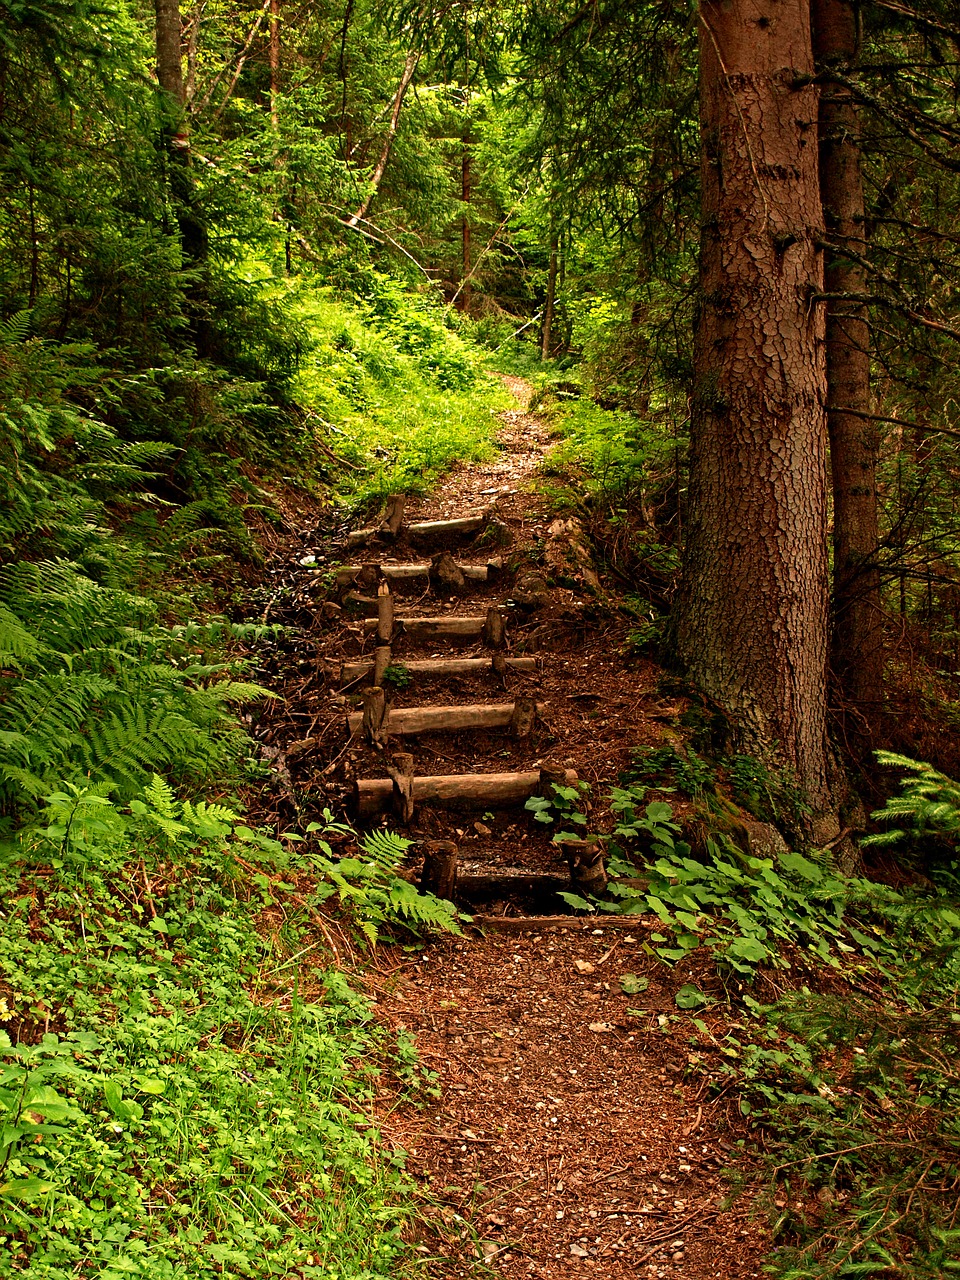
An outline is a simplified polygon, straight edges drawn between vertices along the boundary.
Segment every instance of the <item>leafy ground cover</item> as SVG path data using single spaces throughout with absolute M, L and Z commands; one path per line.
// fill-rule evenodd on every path
M 481 350 L 454 327 L 450 312 L 437 303 L 406 290 L 387 278 L 372 274 L 354 283 L 349 301 L 329 288 L 298 289 L 294 309 L 311 334 L 310 349 L 296 381 L 296 393 L 309 418 L 353 469 L 338 476 L 340 492 L 356 504 L 394 492 L 423 493 L 454 462 L 475 460 L 489 453 L 497 411 L 507 407 L 511 399 L 496 378 L 483 370 Z
M 369 1108 L 381 1076 L 406 1097 L 424 1087 L 408 1038 L 388 1036 L 375 1021 L 369 1004 L 317 948 L 317 907 L 338 892 L 346 914 L 371 934 L 376 923 L 431 913 L 431 900 L 409 907 L 414 890 L 391 873 L 403 844 L 386 838 L 334 864 L 329 845 L 255 833 L 221 805 L 180 803 L 158 778 L 124 810 L 94 790 L 54 793 L 36 826 L 4 848 L 0 947 L 0 1098 L 3 1126 L 0 1148 L 0 1274 L 60 1278 L 93 1268 L 101 1278 L 243 1276 L 383 1277 L 409 1273 L 410 1256 L 400 1232 L 412 1212 L 402 1155 L 383 1146 Z M 437 903 L 432 922 L 452 926 L 451 912 Z
M 960 1272 L 957 1188 L 960 1178 L 960 909 L 955 848 L 942 843 L 928 879 L 899 888 L 835 872 L 828 855 L 785 853 L 775 859 L 750 856 L 728 837 L 710 838 L 696 856 L 679 834 L 670 803 L 646 797 L 637 783 L 615 789 L 609 801 L 616 822 L 610 872 L 631 873 L 639 860 L 650 877 L 643 886 L 623 885 L 600 909 L 656 914 L 662 929 L 649 935 L 648 952 L 678 968 L 707 953 L 721 985 L 708 993 L 693 983 L 680 988 L 675 1001 L 690 1016 L 690 1070 L 705 1077 L 715 1096 L 734 1089 L 756 1146 L 764 1152 L 768 1174 L 766 1201 L 776 1245 L 767 1269 L 782 1280 L 819 1280 L 828 1276 L 897 1275 L 919 1280 Z M 864 842 L 869 847 L 897 841 L 916 851 L 929 841 L 954 841 L 958 826 L 957 784 L 929 766 L 887 754 L 882 760 L 903 770 L 903 789 L 874 817 L 895 827 Z M 763 973 L 762 988 L 777 998 L 761 1001 L 754 981 Z

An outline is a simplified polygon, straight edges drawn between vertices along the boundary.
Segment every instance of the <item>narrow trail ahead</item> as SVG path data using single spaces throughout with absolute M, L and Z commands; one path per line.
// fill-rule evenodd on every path
M 440 1098 L 423 1112 L 384 1105 L 383 1132 L 409 1153 L 408 1166 L 431 1202 L 420 1246 L 436 1275 L 676 1277 L 757 1277 L 768 1240 L 746 1197 L 727 1205 L 731 1185 L 722 1175 L 743 1129 L 734 1100 L 713 1089 L 689 1060 L 730 1023 L 702 1012 L 708 1030 L 697 1032 L 674 998 L 683 983 L 717 986 L 710 971 L 670 970 L 654 958 L 646 939 L 658 922 L 649 917 L 572 919 L 555 889 L 590 874 L 591 850 L 570 850 L 565 864 L 547 832 L 523 808 L 524 795 L 548 792 L 550 779 L 577 774 L 597 804 L 640 744 L 655 744 L 683 707 L 659 692 L 656 666 L 622 656 L 626 626 L 594 570 L 578 524 L 551 515 L 529 485 L 550 444 L 546 423 L 523 407 L 505 413 L 493 461 L 457 468 L 431 498 L 407 503 L 400 528 L 318 544 L 301 561 L 294 597 L 311 618 L 297 670 L 328 672 L 326 691 L 300 676 L 268 728 L 268 738 L 297 785 L 331 806 L 353 803 L 371 822 L 382 811 L 416 841 L 410 872 L 417 875 L 425 850 L 442 877 L 457 850 L 456 899 L 485 920 L 485 931 L 435 941 L 418 957 L 385 957 L 369 981 L 385 1023 L 413 1034 L 425 1067 L 436 1073 Z M 463 530 L 430 524 L 475 516 L 479 522 Z M 324 604 L 311 595 L 310 575 L 330 588 Z M 433 722 L 413 721 L 411 733 L 402 716 L 434 711 Z M 512 805 L 496 789 L 509 775 Z

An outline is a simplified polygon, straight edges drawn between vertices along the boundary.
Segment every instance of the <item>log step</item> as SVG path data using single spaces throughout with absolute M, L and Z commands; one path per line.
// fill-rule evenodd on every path
M 549 709 L 547 703 L 533 704 L 534 716 L 530 716 L 529 698 L 508 703 L 420 708 L 405 708 L 390 710 L 382 727 L 382 736 L 389 736 L 470 729 L 500 729 L 514 726 L 519 737 L 529 733 L 535 714 L 541 714 Z M 358 732 L 363 724 L 363 712 L 355 712 L 346 717 L 347 728 L 351 735 Z
M 431 568 L 430 562 L 415 562 L 413 563 L 382 563 L 377 566 L 381 574 L 391 582 L 402 582 L 429 576 Z M 458 567 L 468 581 L 485 582 L 496 576 L 502 569 L 502 558 L 494 557 L 485 564 L 480 565 L 476 564 L 458 563 Z M 346 585 L 355 582 L 366 566 L 358 564 L 344 565 L 337 571 L 336 578 L 339 585 Z
M 477 657 L 473 658 L 406 660 L 397 664 L 412 673 L 437 676 L 464 675 L 497 670 L 497 658 Z M 338 677 L 343 684 L 350 684 L 374 674 L 374 663 L 366 661 L 344 663 L 328 668 L 330 674 Z M 537 668 L 537 658 L 503 658 L 503 664 L 506 669 L 528 672 L 535 672 Z
M 431 803 L 454 808 L 479 809 L 506 807 L 523 803 L 540 789 L 542 782 L 541 770 L 523 772 L 427 776 L 414 777 L 413 798 L 416 803 Z M 354 803 L 357 814 L 361 817 L 375 816 L 391 807 L 394 791 L 393 779 L 362 779 L 355 782 Z M 576 784 L 578 777 L 574 770 L 565 770 L 563 776 L 564 785 Z
M 439 538 L 444 539 L 450 536 L 459 537 L 469 536 L 478 532 L 485 526 L 489 519 L 489 513 L 482 512 L 470 516 L 447 520 L 417 522 L 406 527 L 405 532 L 413 543 L 428 543 Z M 362 546 L 381 533 L 381 528 L 370 527 L 353 531 L 347 534 L 345 541 L 349 547 Z
M 515 868 L 503 868 L 491 873 L 458 873 L 455 884 L 455 899 L 478 900 L 514 896 L 541 898 L 551 896 L 560 892 L 571 892 L 575 887 L 568 876 L 552 872 L 528 872 Z
M 452 638 L 463 637 L 474 638 L 482 634 L 486 618 L 481 615 L 464 615 L 451 617 L 437 616 L 396 617 L 395 622 L 396 628 L 413 637 L 422 638 Z M 365 619 L 363 625 L 365 631 L 370 632 L 376 629 L 376 622 L 372 619 Z

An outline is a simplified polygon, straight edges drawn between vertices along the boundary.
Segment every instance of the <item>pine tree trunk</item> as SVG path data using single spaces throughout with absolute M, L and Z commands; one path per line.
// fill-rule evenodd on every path
M 551 231 L 550 252 L 541 342 L 541 358 L 544 362 L 550 358 L 552 339 L 552 331 L 555 307 L 558 259 L 558 241 L 556 233 Z
M 472 249 L 471 238 L 470 205 L 472 197 L 472 149 L 473 143 L 469 113 L 464 124 L 462 140 L 461 171 L 461 197 L 463 205 L 463 213 L 461 223 L 461 283 L 459 294 L 458 309 L 469 314 L 472 289 Z
M 187 265 L 196 268 L 206 265 L 209 248 L 207 229 L 197 205 L 195 184 L 191 161 L 190 138 L 182 64 L 181 20 L 179 0 L 155 0 L 157 76 L 161 92 L 162 136 L 168 159 L 168 171 L 172 200 L 177 221 L 182 253 Z M 202 356 L 210 354 L 212 342 L 209 322 L 205 313 L 205 286 L 199 278 L 190 287 L 191 328 L 198 354 Z
M 278 102 L 280 67 L 280 37 L 279 14 L 279 0 L 270 0 L 269 39 L 270 102 L 271 125 L 275 134 L 279 129 Z
M 676 622 L 679 657 L 689 678 L 727 713 L 740 747 L 789 767 L 817 810 L 828 806 L 825 692 L 828 610 L 825 373 L 820 241 L 822 234 L 817 158 L 817 98 L 806 0 L 701 0 L 700 38 L 703 211 L 692 423 L 688 532 Z
M 827 302 L 826 335 L 829 440 L 833 488 L 834 532 L 832 667 L 842 698 L 867 714 L 879 707 L 882 697 L 883 661 L 883 624 L 877 556 L 879 540 L 876 476 L 880 445 L 878 425 L 865 415 L 870 413 L 870 332 L 866 305 L 833 297 Z M 814 52 L 821 83 L 819 122 L 820 185 L 826 230 L 825 286 L 827 294 L 863 296 L 867 291 L 865 267 L 866 237 L 858 107 L 849 89 L 840 81 L 855 71 L 861 50 L 857 14 L 851 0 L 812 0 Z

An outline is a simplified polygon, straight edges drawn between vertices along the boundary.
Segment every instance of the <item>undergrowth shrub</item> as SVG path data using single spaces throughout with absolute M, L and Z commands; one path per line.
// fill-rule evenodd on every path
M 504 389 L 482 370 L 479 355 L 448 323 L 447 313 L 427 301 L 403 293 L 396 284 L 381 277 L 369 277 L 357 287 L 352 302 L 319 287 L 299 290 L 297 308 L 314 337 L 314 345 L 297 380 L 297 393 L 314 425 L 322 428 L 328 443 L 357 470 L 335 476 L 342 495 L 359 504 L 394 491 L 419 491 L 457 460 L 483 457 L 494 433 L 496 412 L 512 403 Z
M 314 922 L 317 904 L 360 885 L 350 904 L 360 925 L 414 920 L 407 898 L 389 901 L 403 842 L 384 833 L 350 859 L 333 860 L 329 844 L 257 833 L 222 805 L 181 802 L 158 777 L 127 808 L 118 807 L 94 787 L 51 795 L 36 825 L 5 845 L 0 863 L 0 1141 L 0 1274 L 59 1280 L 92 1263 L 101 1277 L 237 1278 L 298 1275 L 376 1280 L 398 1274 L 409 1253 L 400 1233 L 409 1211 L 402 1153 L 385 1148 L 368 1112 L 376 1081 L 385 1073 L 402 1093 L 429 1087 L 405 1039 L 392 1041 L 341 973 L 326 969 Z M 423 912 L 453 926 L 453 909 L 424 898 Z

